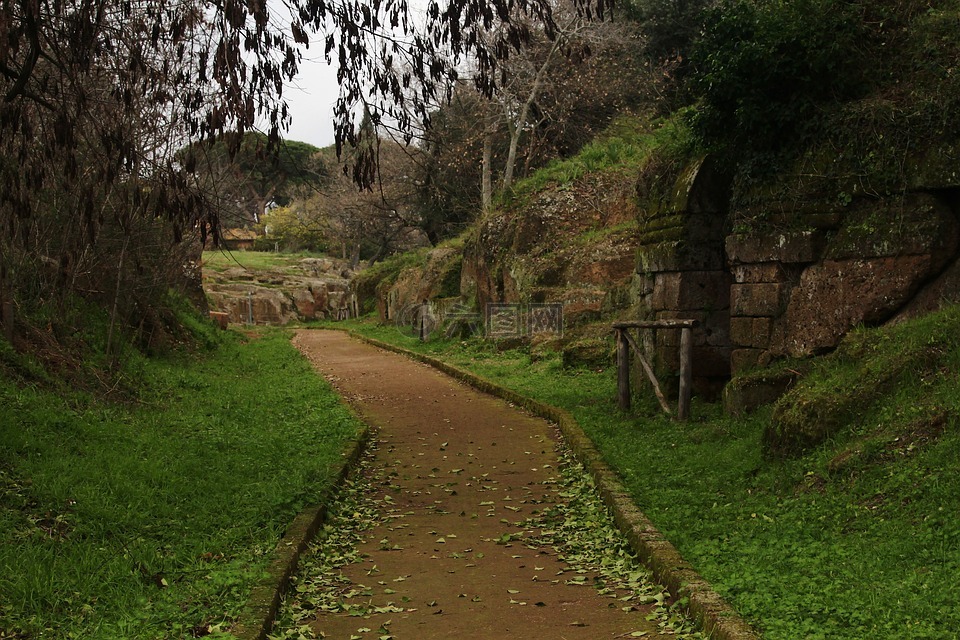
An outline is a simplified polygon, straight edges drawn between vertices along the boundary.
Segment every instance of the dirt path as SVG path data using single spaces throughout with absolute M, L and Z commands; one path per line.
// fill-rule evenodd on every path
M 361 412 L 378 429 L 376 463 L 391 481 L 385 491 L 383 524 L 368 532 L 360 550 L 364 561 L 343 567 L 344 576 L 359 586 L 354 596 L 386 611 L 363 618 L 342 614 L 322 614 L 310 625 L 319 636 L 332 639 L 379 638 L 378 627 L 397 640 L 499 639 L 510 638 L 591 639 L 659 636 L 657 623 L 646 620 L 651 605 L 626 606 L 612 594 L 600 594 L 591 575 L 572 577 L 555 552 L 504 542 L 503 535 L 522 531 L 516 524 L 561 500 L 555 481 L 558 463 L 553 430 L 547 422 L 529 416 L 498 399 L 480 393 L 427 366 L 354 340 L 339 331 L 300 331 L 294 341 L 313 363 Z

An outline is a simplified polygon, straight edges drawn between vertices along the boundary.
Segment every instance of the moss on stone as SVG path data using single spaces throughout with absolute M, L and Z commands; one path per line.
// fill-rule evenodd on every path
M 564 367 L 608 367 L 612 361 L 612 341 L 595 338 L 584 337 L 573 341 L 564 346 L 562 350 L 562 362 Z

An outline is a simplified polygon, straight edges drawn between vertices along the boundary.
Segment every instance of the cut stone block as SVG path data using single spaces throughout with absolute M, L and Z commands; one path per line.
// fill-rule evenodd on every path
M 687 311 L 716 310 L 729 308 L 730 275 L 722 271 L 688 271 L 656 274 L 653 295 L 653 308 L 657 311 L 664 310 Z
M 758 235 L 736 234 L 727 237 L 725 243 L 727 257 L 732 264 L 777 262 L 786 263 L 813 263 L 819 258 L 823 244 L 822 233 L 810 231 L 803 231 L 769 235 Z
M 729 336 L 731 344 L 736 347 L 749 347 L 767 349 L 770 345 L 773 323 L 773 318 L 767 317 L 732 317 L 730 321 L 730 327 Z
M 731 315 L 735 317 L 778 317 L 782 312 L 785 304 L 789 289 L 787 285 L 772 283 L 764 283 L 760 284 L 735 284 L 730 286 L 730 303 Z

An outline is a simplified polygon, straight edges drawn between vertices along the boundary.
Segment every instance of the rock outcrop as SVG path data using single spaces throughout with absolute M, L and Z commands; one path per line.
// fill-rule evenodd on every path
M 522 204 L 517 203 L 484 217 L 465 243 L 461 283 L 461 293 L 483 310 L 489 303 L 562 303 L 565 325 L 574 326 L 600 319 L 601 314 L 626 308 L 631 303 L 628 292 L 635 269 L 637 238 L 637 205 L 632 193 L 633 178 L 621 172 L 608 172 L 589 175 L 561 188 L 547 188 Z
M 221 273 L 210 273 L 204 275 L 204 290 L 211 310 L 227 314 L 230 323 L 284 325 L 295 321 L 353 318 L 357 313 L 356 299 L 352 291 L 349 274 L 340 262 L 330 259 L 307 258 L 294 267 L 282 270 L 251 271 L 238 266 Z
M 953 148 L 941 153 L 925 152 L 915 165 L 903 164 L 900 190 L 879 191 L 876 183 L 849 182 L 850 172 L 838 170 L 837 159 L 814 153 L 801 159 L 794 173 L 778 175 L 733 198 L 731 169 L 708 155 L 683 166 L 652 156 L 636 177 L 615 169 L 588 174 L 573 182 L 516 198 L 512 204 L 484 216 L 460 246 L 436 248 L 417 266 L 384 284 L 376 291 L 381 320 L 387 321 L 429 299 L 439 322 L 451 303 L 482 312 L 491 304 L 561 304 L 568 343 L 556 345 L 577 361 L 575 344 L 589 344 L 590 365 L 607 356 L 610 322 L 621 319 L 654 320 L 697 319 L 693 349 L 694 391 L 714 397 L 731 377 L 785 358 L 801 358 L 833 351 L 851 329 L 920 315 L 960 297 L 960 180 L 952 168 L 960 159 Z M 758 377 L 728 393 L 730 410 L 738 413 L 775 398 L 793 384 L 792 375 Z M 679 370 L 678 331 L 650 330 L 640 338 L 668 387 Z
M 435 311 L 442 315 L 444 309 L 460 299 L 459 286 L 461 277 L 462 245 L 454 243 L 441 245 L 427 252 L 421 264 L 414 265 L 401 271 L 395 279 L 381 282 L 376 291 L 376 306 L 380 322 L 405 324 L 413 319 L 423 301 L 430 301 Z

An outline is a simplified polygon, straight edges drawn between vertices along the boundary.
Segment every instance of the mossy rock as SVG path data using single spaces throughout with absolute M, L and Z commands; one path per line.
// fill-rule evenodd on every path
M 709 154 L 690 159 L 681 159 L 654 153 L 642 169 L 637 184 L 637 194 L 640 205 L 641 222 L 680 212 L 695 213 L 718 213 L 726 211 L 729 200 L 731 179 L 729 168 L 722 163 L 718 157 Z
M 562 350 L 562 363 L 565 368 L 571 368 L 582 367 L 593 368 L 610 367 L 614 362 L 612 339 L 583 338 L 573 341 L 564 346 Z
M 723 389 L 722 396 L 724 411 L 727 415 L 742 416 L 751 413 L 763 406 L 772 404 L 781 398 L 796 382 L 800 374 L 794 370 L 762 370 L 733 378 Z
M 765 456 L 773 458 L 783 458 L 801 454 L 814 448 L 842 430 L 854 416 L 858 398 L 853 397 L 840 388 L 834 388 L 807 395 L 802 392 L 788 395 L 776 404 L 770 424 L 763 434 L 762 447 Z
M 960 307 L 951 307 L 944 311 L 913 322 L 882 330 L 853 332 L 846 337 L 837 351 L 817 362 L 809 373 L 775 404 L 770 423 L 763 434 L 762 447 L 765 456 L 775 458 L 789 457 L 805 453 L 863 422 L 866 416 L 898 390 L 916 387 L 918 381 L 938 375 L 944 368 L 960 324 Z
M 441 268 L 442 277 L 440 282 L 438 296 L 443 297 L 458 297 L 460 294 L 460 286 L 462 270 L 463 253 L 455 253 Z

